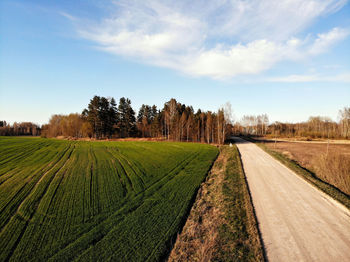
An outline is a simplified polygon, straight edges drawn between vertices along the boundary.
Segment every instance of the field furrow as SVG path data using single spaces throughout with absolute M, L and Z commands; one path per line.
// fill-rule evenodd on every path
M 53 179 L 58 172 L 64 168 L 72 153 L 74 149 L 73 147 L 68 153 L 68 149 L 64 155 L 68 154 L 67 157 L 62 164 L 64 165 L 56 164 L 47 172 L 41 177 L 35 185 L 32 191 L 18 207 L 15 213 L 16 217 L 15 216 L 14 221 L 18 220 L 19 217 L 26 222 L 23 224 L 21 220 L 19 223 L 22 228 L 19 235 L 12 246 L 7 246 L 7 250 L 8 254 L 6 261 L 12 256 L 20 242 L 23 236 L 37 209 L 39 205 L 47 191 Z M 2 234 L 11 234 L 11 227 L 6 227 L 6 225 L 0 236 L 2 239 L 3 235 Z M 50 176 L 49 174 L 51 170 L 55 169 L 55 166 L 57 169 Z M 16 236 L 12 236 L 13 239 Z M 64 159 L 62 157 L 60 160 Z M 3 257 L 3 255 L 0 256 Z
M 18 191 L 12 189 L 12 192 L 16 192 L 15 193 L 12 198 L 6 201 L 1 201 L 7 205 L 1 208 L 0 217 L 0 229 L 2 230 L 6 224 L 11 218 L 14 214 L 18 212 L 28 198 L 35 189 L 37 189 L 41 182 L 43 178 L 56 168 L 60 168 L 60 163 L 69 150 L 70 146 L 66 148 L 62 150 L 61 154 L 57 155 L 57 159 L 55 159 L 47 164 L 46 162 L 42 167 L 38 167 L 38 171 L 34 173 L 34 175 L 21 182 L 22 185 Z M 17 179 L 15 184 L 19 184 Z M 7 185 L 2 185 L 5 187 Z M 21 213 L 25 214 L 26 212 Z M 8 187 L 4 188 L 8 189 Z
M 197 152 L 190 157 L 179 164 L 179 166 L 173 168 L 170 172 L 160 179 L 148 187 L 145 191 L 138 194 L 136 196 L 133 200 L 127 202 L 119 209 L 115 213 L 108 217 L 100 223 L 95 225 L 90 231 L 85 233 L 73 242 L 68 245 L 60 250 L 59 253 L 52 257 L 54 261 L 55 260 L 65 259 L 71 260 L 78 254 L 92 245 L 95 245 L 107 235 L 114 228 L 108 229 L 110 227 L 118 227 L 126 218 L 126 214 L 129 216 L 140 208 L 140 206 L 144 204 L 145 201 L 152 201 L 157 198 L 161 197 L 159 193 L 164 186 L 175 176 L 189 164 L 198 154 Z M 122 243 L 122 237 L 118 240 Z M 129 223 L 127 219 L 126 224 Z
M 21 160 L 14 155 L 22 153 L 21 142 L 17 142 L 15 138 L 0 139 L 0 144 L 7 150 L 0 153 L 0 159 L 7 159 L 5 164 L 0 165 L 0 170 L 6 170 L 6 165 L 17 166 L 16 172 L 3 174 L 7 178 L 0 186 L 0 208 L 10 211 L 1 213 L 4 223 L 0 235 L 1 261 L 69 261 L 74 260 L 87 261 L 124 260 L 137 261 L 149 259 L 154 261 L 158 260 L 166 253 L 171 239 L 178 230 L 198 187 L 205 177 L 218 152 L 217 148 L 207 145 L 187 143 L 121 142 L 92 142 L 21 138 L 27 151 L 32 146 L 35 150 Z

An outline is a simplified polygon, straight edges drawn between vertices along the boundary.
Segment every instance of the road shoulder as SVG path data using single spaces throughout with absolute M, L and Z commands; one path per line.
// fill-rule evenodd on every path
M 257 224 L 247 184 L 242 167 L 239 153 L 236 147 L 222 146 L 220 149 L 220 154 L 206 180 L 201 186 L 182 232 L 178 236 L 176 242 L 168 260 L 171 261 L 264 261 L 264 255 Z

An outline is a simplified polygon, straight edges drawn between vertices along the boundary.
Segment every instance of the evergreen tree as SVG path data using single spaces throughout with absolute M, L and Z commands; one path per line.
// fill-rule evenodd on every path
M 91 99 L 87 109 L 86 109 L 82 112 L 85 113 L 87 117 L 88 122 L 90 122 L 95 138 L 99 138 L 100 137 L 100 133 L 101 127 L 99 116 L 100 98 L 99 96 L 94 96 L 93 99 Z
M 115 128 L 117 125 L 117 120 L 118 122 L 117 115 L 117 106 L 116 102 L 114 98 L 111 98 L 109 105 L 108 120 L 108 132 L 110 137 L 114 134 L 116 130 Z
M 158 106 L 154 105 L 151 107 L 150 114 L 150 118 L 152 122 L 156 119 L 159 113 L 158 112 L 157 107 Z
M 128 137 L 134 135 L 136 132 L 136 122 L 135 113 L 131 106 L 131 102 L 130 100 L 123 97 L 121 97 L 119 102 L 118 111 L 118 115 L 117 113 L 119 123 L 118 125 L 120 132 L 121 137 Z
M 140 123 L 141 123 L 143 118 L 145 116 L 146 108 L 146 107 L 143 103 L 141 107 L 139 110 L 137 118 L 137 122 Z
M 109 111 L 110 107 L 108 99 L 104 97 L 102 97 L 100 98 L 99 109 L 99 118 L 101 125 L 101 129 L 100 131 L 103 137 L 107 137 L 106 136 L 109 131 L 109 125 L 110 127 L 109 118 Z
M 108 135 L 110 138 L 114 132 L 114 126 L 117 121 L 117 111 L 116 104 L 114 98 L 110 99 L 110 100 L 104 97 L 95 96 L 91 99 L 87 109 L 84 109 L 82 113 L 83 117 L 89 122 L 92 128 L 92 131 L 96 139 L 97 138 L 105 137 Z

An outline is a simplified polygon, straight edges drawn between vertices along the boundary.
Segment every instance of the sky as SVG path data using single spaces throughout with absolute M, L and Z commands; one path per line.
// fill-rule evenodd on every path
M 94 95 L 116 98 L 127 97 L 131 99 L 133 108 L 137 111 L 143 103 L 160 107 L 171 98 L 198 109 L 215 111 L 227 102 L 231 102 L 236 121 L 244 115 L 268 114 L 270 121 L 296 122 L 305 121 L 311 116 L 328 116 L 337 122 L 338 110 L 350 105 L 350 3 L 346 0 L 254 0 L 180 1 L 157 0 L 141 1 L 131 0 L 109 1 L 85 0 L 70 1 L 18 0 L 1 0 L 0 5 L 0 120 L 11 122 L 31 121 L 40 124 L 47 123 L 51 115 L 81 112 Z

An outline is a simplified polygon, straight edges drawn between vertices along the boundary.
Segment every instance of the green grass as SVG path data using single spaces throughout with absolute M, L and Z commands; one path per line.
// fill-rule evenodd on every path
M 285 165 L 307 181 L 345 206 L 350 209 L 350 197 L 332 185 L 324 181 L 317 177 L 314 173 L 307 169 L 301 166 L 295 161 L 290 159 L 282 154 L 278 152 L 268 148 L 264 143 L 258 142 L 254 139 L 243 137 L 246 139 L 253 142 L 280 162 Z
M 224 182 L 222 190 L 224 198 L 223 202 L 224 208 L 225 223 L 219 227 L 219 251 L 213 261 L 263 261 L 265 260 L 263 251 L 262 242 L 259 235 L 257 222 L 254 211 L 248 187 L 243 170 L 239 152 L 235 145 L 232 147 L 224 146 L 221 153 L 228 157 L 226 162 Z
M 192 203 L 193 197 L 219 152 L 216 148 L 208 145 L 188 143 L 146 142 L 92 142 L 57 140 L 52 139 L 14 138 L 0 137 L 0 261 L 159 261 L 168 251 L 168 246 L 172 237 L 177 234 Z

